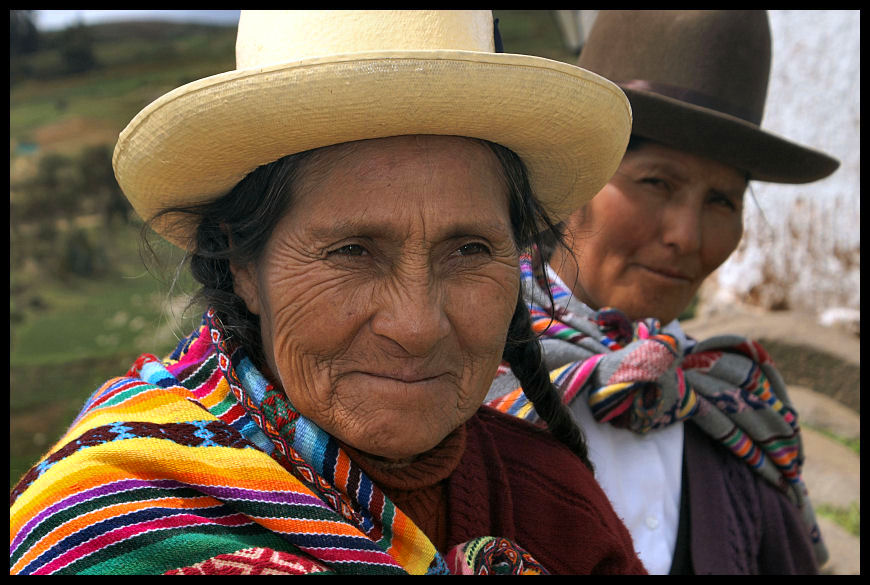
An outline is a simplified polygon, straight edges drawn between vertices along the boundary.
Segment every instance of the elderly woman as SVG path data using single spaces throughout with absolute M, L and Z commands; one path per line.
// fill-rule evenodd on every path
M 238 30 L 237 70 L 185 85 L 146 107 L 121 135 L 115 153 L 116 176 L 134 207 L 158 233 L 189 251 L 191 267 L 208 307 L 200 326 L 166 360 L 143 354 L 123 377 L 111 379 L 95 392 L 62 440 L 18 483 L 11 496 L 11 573 L 493 573 L 644 573 L 628 533 L 596 483 L 585 459 L 585 444 L 544 370 L 520 290 L 519 253 L 543 229 L 592 197 L 617 167 L 628 138 L 630 114 L 624 95 L 611 83 L 579 68 L 538 58 L 494 53 L 493 22 L 489 11 L 475 12 L 331 12 L 243 13 Z M 509 362 L 550 424 L 549 432 L 481 405 L 501 360 Z
M 771 35 L 764 11 L 600 12 L 581 55 L 580 65 L 618 82 L 630 99 L 634 114 L 632 138 L 617 173 L 589 204 L 570 216 L 562 226 L 571 249 L 549 245 L 522 259 L 525 297 L 531 306 L 535 331 L 542 334 L 546 365 L 586 436 L 596 476 L 629 529 L 641 558 L 650 573 L 813 573 L 827 556 L 801 476 L 802 452 L 797 417 L 782 380 L 759 344 L 730 335 L 695 343 L 682 332 L 676 319 L 686 308 L 704 279 L 734 251 L 742 235 L 743 194 L 749 179 L 802 184 L 830 175 L 839 164 L 828 156 L 760 130 L 769 72 Z M 533 421 L 538 415 L 508 368 L 502 368 L 487 398 L 499 409 Z

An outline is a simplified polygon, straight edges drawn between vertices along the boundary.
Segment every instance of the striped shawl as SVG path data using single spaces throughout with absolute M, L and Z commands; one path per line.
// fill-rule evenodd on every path
M 820 566 L 828 557 L 801 474 L 804 456 L 797 414 L 789 399 L 786 386 L 767 352 L 757 342 L 729 334 L 683 345 L 682 336 L 663 330 L 654 318 L 631 323 L 620 311 L 608 308 L 595 312 L 572 297 L 571 291 L 557 283 L 548 266 L 543 268 L 527 254 L 521 258 L 523 292 L 531 310 L 533 327 L 542 342 L 546 365 L 566 404 L 574 408 L 583 407 L 580 401 L 584 401 L 597 421 L 641 434 L 688 418 L 782 492 L 800 509 Z M 538 416 L 506 364 L 502 365 L 487 398 L 489 406 L 536 423 Z
M 165 361 L 148 354 L 141 356 L 125 376 L 107 381 L 92 395 L 65 435 L 20 481 L 10 495 L 10 574 L 291 574 L 344 573 L 361 574 L 479 572 L 545 573 L 524 550 L 504 538 L 484 537 L 459 545 L 442 557 L 425 535 L 383 493 L 338 446 L 335 440 L 295 411 L 283 395 L 260 374 L 242 350 L 229 344 L 212 310 L 207 312 L 199 329 L 183 341 Z

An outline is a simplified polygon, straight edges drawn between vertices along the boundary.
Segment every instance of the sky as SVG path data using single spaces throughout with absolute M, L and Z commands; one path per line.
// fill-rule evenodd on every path
M 234 25 L 238 23 L 239 10 L 36 10 L 36 25 L 42 30 L 53 30 L 65 28 L 80 21 L 86 24 L 91 24 L 110 21 L 140 19 L 155 20 L 169 20 L 215 24 Z

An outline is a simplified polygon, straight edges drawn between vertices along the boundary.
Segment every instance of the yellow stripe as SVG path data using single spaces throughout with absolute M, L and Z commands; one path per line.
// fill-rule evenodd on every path
M 632 385 L 634 382 L 625 382 L 608 385 L 590 394 L 589 405 L 594 406 L 611 397 L 612 395 L 621 391 L 627 387 Z
M 220 485 L 251 490 L 311 492 L 268 455 L 254 449 L 238 449 L 226 447 L 199 447 L 183 446 L 164 439 L 150 438 L 135 438 L 107 443 L 83 449 L 54 464 L 17 499 L 10 509 L 10 535 L 16 534 L 30 517 L 68 494 L 125 479 L 172 479 L 189 484 Z

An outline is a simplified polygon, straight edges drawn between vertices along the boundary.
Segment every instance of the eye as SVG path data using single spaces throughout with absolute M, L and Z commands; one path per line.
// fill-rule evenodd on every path
M 360 244 L 348 244 L 327 252 L 328 256 L 362 256 L 368 254 L 368 250 Z
M 718 193 L 712 193 L 709 198 L 708 201 L 716 206 L 720 206 L 731 211 L 737 211 L 740 209 L 738 205 L 734 199 L 724 194 Z
M 665 190 L 670 191 L 670 186 L 669 182 L 663 179 L 653 176 L 645 176 L 647 177 L 642 177 L 639 181 L 641 184 L 649 186 L 655 189 Z
M 464 257 L 483 254 L 490 255 L 490 248 L 481 242 L 469 242 L 459 247 L 456 252 L 459 255 Z

